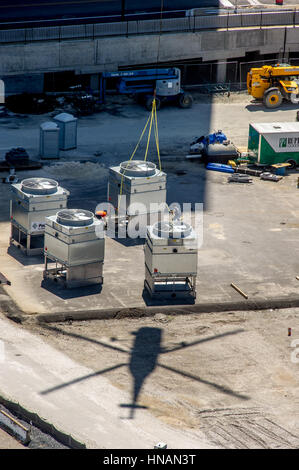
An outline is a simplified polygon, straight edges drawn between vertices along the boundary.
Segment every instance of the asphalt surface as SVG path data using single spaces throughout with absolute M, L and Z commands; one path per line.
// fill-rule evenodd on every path
M 243 308 L 250 303 L 265 302 L 298 300 L 298 268 L 295 254 L 297 247 L 297 172 L 292 172 L 279 183 L 262 181 L 256 178 L 252 184 L 232 185 L 227 182 L 227 175 L 214 172 L 205 172 L 204 165 L 184 160 L 190 143 L 195 137 L 220 128 L 237 146 L 246 146 L 249 122 L 279 121 L 295 121 L 295 109 L 287 103 L 278 110 L 266 112 L 261 104 L 252 103 L 247 95 L 238 97 L 231 95 L 229 99 L 225 97 L 213 105 L 204 102 L 194 103 L 193 109 L 181 110 L 174 107 L 165 107 L 159 111 L 159 131 L 162 166 L 167 175 L 167 203 L 204 203 L 204 241 L 199 251 L 196 308 L 211 302 L 215 308 L 228 303 L 230 308 L 236 308 L 236 302 Z M 50 283 L 42 283 L 43 257 L 31 258 L 22 255 L 14 246 L 8 249 L 9 231 L 9 188 L 4 183 L 0 187 L 0 235 L 1 271 L 13 284 L 3 288 L 25 313 L 61 313 L 66 312 L 70 315 L 79 311 L 89 312 L 110 309 L 144 308 L 148 302 L 143 296 L 144 268 L 143 245 L 132 240 L 120 240 L 107 237 L 106 245 L 103 288 L 71 290 L 66 292 Z M 104 112 L 80 119 L 78 125 L 78 149 L 62 153 L 60 161 L 46 163 L 40 171 L 17 173 L 20 179 L 30 176 L 45 176 L 54 178 L 71 193 L 68 207 L 94 210 L 97 204 L 106 200 L 108 167 L 128 159 L 135 146 L 149 113 L 135 104 L 124 106 L 113 104 Z M 38 153 L 38 134 L 40 122 L 48 120 L 49 115 L 7 118 L 2 120 L 2 156 L 11 147 L 24 146 L 31 157 L 36 158 Z M 245 299 L 229 286 L 232 281 L 248 294 L 249 300 Z M 155 146 L 151 146 L 148 158 L 156 162 Z M 143 155 L 143 146 L 138 157 Z

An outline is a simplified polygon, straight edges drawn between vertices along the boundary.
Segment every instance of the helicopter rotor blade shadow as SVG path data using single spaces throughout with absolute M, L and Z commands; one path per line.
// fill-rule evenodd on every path
M 92 378 L 97 376 L 111 371 L 127 365 L 126 363 L 123 363 L 95 372 L 91 374 L 74 379 L 72 381 L 66 382 L 61 384 L 45 390 L 41 392 L 40 391 L 40 395 L 46 395 L 53 392 L 85 380 Z
M 193 375 L 189 373 L 181 371 L 172 367 L 164 365 L 164 364 L 157 363 L 157 365 L 165 369 L 181 375 L 184 377 L 190 378 L 197 381 L 207 385 L 215 388 L 219 391 L 226 394 L 234 396 L 239 399 L 248 400 L 249 398 L 248 396 L 239 394 L 228 388 L 224 386 L 220 385 L 214 383 Z
M 43 324 L 42 327 L 51 331 L 78 339 L 96 344 L 102 346 L 109 348 L 116 351 L 128 354 L 131 352 L 127 350 L 113 345 L 96 340 L 95 339 L 80 335 L 80 334 L 68 332 L 59 328 L 46 325 Z
M 239 329 L 233 331 L 220 334 L 201 339 L 190 343 L 182 343 L 178 346 L 176 346 L 172 348 L 166 349 L 162 349 L 159 353 L 164 354 L 171 352 L 172 352 L 199 344 L 213 340 L 219 339 L 224 337 L 226 336 L 238 334 L 245 331 L 244 329 Z
M 82 381 L 117 369 L 124 366 L 128 366 L 130 372 L 133 380 L 132 403 L 118 405 L 124 408 L 130 408 L 130 415 L 127 419 L 134 419 L 135 410 L 139 408 L 143 409 L 148 408 L 138 404 L 138 400 L 140 392 L 148 376 L 159 366 L 169 371 L 179 374 L 184 377 L 197 381 L 212 387 L 223 393 L 234 396 L 240 399 L 247 400 L 249 397 L 239 394 L 224 386 L 217 384 L 180 370 L 157 362 L 159 355 L 179 350 L 213 340 L 240 333 L 245 331 L 241 328 L 234 331 L 230 331 L 217 335 L 199 339 L 190 343 L 181 343 L 173 348 L 165 349 L 161 347 L 162 337 L 162 332 L 161 328 L 143 327 L 132 333 L 136 336 L 131 350 L 126 350 L 118 346 L 107 343 L 75 333 L 65 331 L 62 329 L 43 324 L 44 328 L 56 333 L 64 335 L 105 347 L 117 352 L 128 354 L 130 358 L 128 363 L 122 363 L 69 381 L 40 392 L 41 395 L 45 395 Z

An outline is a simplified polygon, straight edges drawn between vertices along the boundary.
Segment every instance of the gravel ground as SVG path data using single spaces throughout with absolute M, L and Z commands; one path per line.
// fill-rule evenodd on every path
M 26 327 L 79 363 L 98 372 L 123 362 L 127 365 L 104 374 L 119 389 L 132 391 L 132 403 L 146 407 L 163 422 L 181 429 L 203 430 L 211 444 L 226 448 L 299 448 L 298 364 L 291 362 L 291 341 L 299 337 L 299 310 L 282 310 L 278 311 L 236 312 L 180 316 L 157 314 L 153 317 L 61 323 L 41 326 L 28 322 Z M 123 404 L 122 416 L 134 418 L 139 409 Z M 292 338 L 288 337 L 287 327 L 292 328 Z

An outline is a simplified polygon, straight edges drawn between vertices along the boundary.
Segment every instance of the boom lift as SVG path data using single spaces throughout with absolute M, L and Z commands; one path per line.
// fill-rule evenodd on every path
M 294 103 L 298 103 L 298 96 L 299 91 L 298 87 L 299 81 L 299 66 L 293 66 L 289 64 L 278 64 L 274 65 L 265 65 L 259 68 L 252 68 L 247 75 L 247 87 L 248 93 L 257 99 L 262 99 L 264 104 L 268 108 L 276 108 L 280 106 L 283 99 L 285 99 Z
M 106 79 L 116 79 L 116 89 L 119 94 L 135 95 L 138 101 L 146 106 L 147 110 L 152 110 L 152 105 L 154 93 L 156 91 L 156 109 L 158 110 L 163 102 L 174 101 L 182 108 L 191 108 L 193 101 L 192 96 L 181 89 L 181 73 L 179 68 L 156 68 L 154 69 L 146 69 L 111 72 L 105 72 L 100 75 L 100 100 L 105 103 L 106 85 Z

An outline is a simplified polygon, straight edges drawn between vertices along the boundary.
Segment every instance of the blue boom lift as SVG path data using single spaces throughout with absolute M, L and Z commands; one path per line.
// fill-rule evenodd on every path
M 191 108 L 193 101 L 192 96 L 181 89 L 181 76 L 180 69 L 176 68 L 158 68 L 154 69 L 146 69 L 111 72 L 105 72 L 100 75 L 100 101 L 105 103 L 106 85 L 106 79 L 116 79 L 116 89 L 118 94 L 134 95 L 138 102 L 145 105 L 148 110 L 152 110 L 152 104 L 154 93 L 156 93 L 156 108 L 159 109 L 162 103 L 169 102 L 176 102 L 182 108 Z

